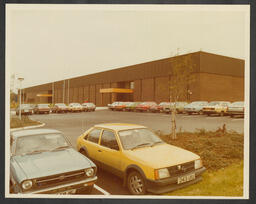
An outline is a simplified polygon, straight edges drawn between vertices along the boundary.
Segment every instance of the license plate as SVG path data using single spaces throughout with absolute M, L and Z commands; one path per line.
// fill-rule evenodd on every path
M 195 173 L 191 174 L 190 174 L 180 177 L 178 177 L 178 179 L 177 183 L 179 184 L 187 182 L 195 179 Z
M 62 195 L 75 194 L 76 193 L 76 189 L 72 189 L 70 190 L 69 190 L 57 193 L 60 195 Z

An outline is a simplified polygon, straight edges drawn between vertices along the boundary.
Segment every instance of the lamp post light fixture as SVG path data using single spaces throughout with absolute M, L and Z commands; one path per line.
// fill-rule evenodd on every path
M 20 93 L 19 102 L 19 118 L 21 121 L 21 95 L 22 81 L 25 79 L 21 77 L 18 78 L 18 79 L 20 82 L 20 89 L 19 93 L 20 91 L 19 95 Z

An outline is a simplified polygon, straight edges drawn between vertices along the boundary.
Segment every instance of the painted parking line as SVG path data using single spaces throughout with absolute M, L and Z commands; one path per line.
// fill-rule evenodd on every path
M 94 183 L 94 188 L 99 191 L 105 195 L 110 195 L 110 193 L 101 188 L 95 184 Z

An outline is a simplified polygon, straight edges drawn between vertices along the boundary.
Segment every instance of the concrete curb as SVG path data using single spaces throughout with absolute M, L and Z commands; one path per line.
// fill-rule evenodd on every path
M 19 128 L 10 128 L 10 132 L 11 131 L 23 130 L 36 128 L 45 126 L 45 123 L 43 123 L 39 125 L 28 126 Z
M 95 111 L 96 109 L 96 111 L 101 110 L 105 110 L 109 108 L 107 107 L 96 107 Z

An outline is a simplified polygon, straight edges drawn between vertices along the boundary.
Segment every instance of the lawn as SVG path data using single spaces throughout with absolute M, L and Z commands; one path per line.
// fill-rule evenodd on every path
M 233 164 L 223 169 L 221 169 L 217 171 L 212 172 L 206 171 L 203 175 L 203 180 L 200 182 L 185 188 L 169 193 L 167 193 L 167 195 L 178 196 L 232 196 L 236 197 L 243 196 L 243 162 L 238 162 L 240 163 Z
M 177 140 L 170 139 L 170 135 L 160 135 L 161 138 L 168 143 L 186 149 L 199 155 L 202 159 L 203 163 L 207 170 L 203 175 L 203 181 L 185 188 L 167 194 L 167 195 L 188 196 L 243 196 L 243 164 L 244 136 L 235 132 L 223 132 L 219 130 L 215 131 L 206 131 L 201 129 L 193 133 L 187 132 L 177 133 Z
M 23 116 L 23 114 L 20 121 L 19 117 L 15 116 L 11 116 L 10 123 L 10 128 L 19 128 L 23 127 L 36 125 L 40 125 L 42 123 L 35 121 L 31 120 L 28 116 Z

